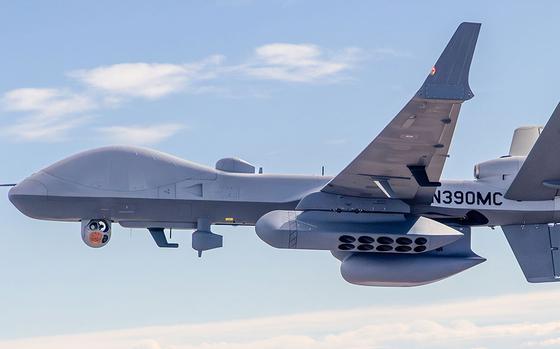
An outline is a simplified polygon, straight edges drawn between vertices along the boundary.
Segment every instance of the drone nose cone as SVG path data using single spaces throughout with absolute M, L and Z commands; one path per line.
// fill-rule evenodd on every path
M 47 189 L 45 185 L 39 181 L 31 178 L 27 178 L 15 186 L 11 188 L 8 194 L 9 199 L 16 208 L 26 215 L 29 210 L 29 208 L 35 205 L 40 201 L 46 200 L 47 196 Z
M 10 200 L 19 196 L 47 196 L 47 190 L 45 186 L 39 181 L 34 179 L 29 178 L 24 180 L 15 186 L 11 188 L 8 195 L 9 195 Z

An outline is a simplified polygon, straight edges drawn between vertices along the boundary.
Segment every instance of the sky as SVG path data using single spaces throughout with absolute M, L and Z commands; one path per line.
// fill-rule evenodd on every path
M 14 183 L 58 160 L 82 150 L 112 144 L 140 144 L 212 167 L 220 157 L 238 156 L 271 173 L 319 174 L 323 165 L 328 175 L 335 175 L 363 149 L 415 93 L 459 23 L 466 20 L 483 23 L 471 70 L 470 85 L 476 96 L 464 104 L 443 178 L 471 179 L 474 164 L 507 154 L 513 131 L 518 126 L 545 124 L 560 98 L 558 2 L 460 1 L 262 1 L 240 0 L 188 1 L 98 1 L 0 1 L 0 147 L 4 165 L 0 174 L 0 182 Z M 339 262 L 327 252 L 276 250 L 259 240 L 251 227 L 214 227 L 214 232 L 224 235 L 224 248 L 206 252 L 201 260 L 191 248 L 189 232 L 175 231 L 172 239 L 183 247 L 172 251 L 157 249 L 146 231 L 115 226 L 111 241 L 104 249 L 90 249 L 81 242 L 79 223 L 43 222 L 24 217 L 6 199 L 0 203 L 3 225 L 0 249 L 0 348 L 214 349 L 219 348 L 398 348 L 409 346 L 424 348 L 552 348 L 560 346 L 558 284 L 527 284 L 500 229 L 474 228 L 472 250 L 488 259 L 485 263 L 437 283 L 415 288 L 373 288 L 348 284 L 340 277 Z

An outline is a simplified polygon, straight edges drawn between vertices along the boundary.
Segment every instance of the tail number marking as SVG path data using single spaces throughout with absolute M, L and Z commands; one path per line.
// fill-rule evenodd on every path
M 502 200 L 503 194 L 499 192 L 487 192 L 485 193 L 470 191 L 463 192 L 463 191 L 436 190 L 433 200 L 433 203 L 440 204 L 453 204 L 460 205 L 464 204 L 471 205 L 477 205 L 498 206 L 502 205 Z

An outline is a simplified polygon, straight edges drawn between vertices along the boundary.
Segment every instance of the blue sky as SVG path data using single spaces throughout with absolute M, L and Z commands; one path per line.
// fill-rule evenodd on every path
M 520 125 L 544 124 L 559 100 L 558 2 L 452 1 L 397 2 L 351 1 L 222 1 L 76 1 L 29 1 L 0 3 L 0 140 L 4 164 L 0 180 L 13 183 L 51 163 L 81 150 L 114 143 L 146 145 L 209 166 L 222 157 L 238 156 L 270 172 L 319 174 L 322 164 L 332 176 L 353 159 L 414 94 L 460 21 L 475 21 L 483 23 L 471 71 L 471 85 L 476 97 L 463 106 L 444 178 L 471 178 L 473 164 L 506 154 L 513 130 Z M 2 289 L 0 300 L 0 347 L 74 348 L 76 343 L 103 343 L 108 348 L 163 348 L 282 347 L 331 348 L 348 338 L 353 347 L 396 347 L 400 345 L 370 329 L 384 326 L 419 347 L 445 347 L 450 340 L 456 348 L 554 347 L 560 343 L 560 327 L 553 316 L 560 310 L 554 301 L 560 294 L 555 284 L 527 284 L 500 230 L 474 229 L 473 249 L 489 261 L 455 277 L 421 288 L 401 289 L 368 288 L 349 285 L 340 278 L 338 261 L 323 252 L 275 250 L 258 240 L 252 228 L 216 227 L 215 231 L 224 235 L 224 248 L 207 253 L 201 261 L 191 249 L 188 232 L 175 232 L 174 239 L 184 247 L 171 251 L 157 249 L 145 231 L 116 228 L 111 243 L 100 251 L 87 248 L 80 239 L 79 224 L 35 221 L 20 214 L 6 199 L 0 201 L 4 226 L 0 253 Z M 361 319 L 354 333 L 348 323 L 334 320 L 343 317 Z M 424 305 L 449 313 L 444 316 L 425 311 Z M 364 343 L 356 340 L 356 335 L 376 333 Z M 419 332 L 428 333 L 437 340 L 429 345 Z M 320 329 L 313 326 L 319 318 L 326 322 Z

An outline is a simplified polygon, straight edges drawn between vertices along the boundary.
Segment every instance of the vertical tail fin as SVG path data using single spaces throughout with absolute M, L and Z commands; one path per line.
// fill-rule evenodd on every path
M 544 127 L 540 126 L 523 126 L 525 127 L 520 127 L 515 130 L 513 135 L 509 153 L 510 156 L 527 156 L 536 142 L 542 131 Z
M 508 199 L 513 200 L 533 201 L 546 200 L 550 200 L 559 195 L 560 185 L 560 162 L 557 161 L 557 150 L 560 146 L 560 139 L 558 136 L 560 132 L 560 102 L 553 113 L 543 130 L 537 138 L 521 168 L 514 179 L 504 196 Z

